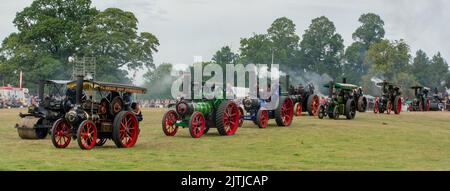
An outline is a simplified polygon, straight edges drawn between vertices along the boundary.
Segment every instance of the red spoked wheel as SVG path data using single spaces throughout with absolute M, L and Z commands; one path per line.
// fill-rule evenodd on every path
M 275 112 L 275 116 L 276 122 L 278 126 L 289 126 L 292 122 L 293 115 L 294 111 L 294 107 L 293 102 L 289 97 L 283 97 L 281 101 L 281 106 L 280 104 Z
M 426 105 L 426 111 L 430 111 L 430 106 L 431 104 L 430 99 L 427 98 Z
M 380 99 L 376 98 L 374 106 L 374 112 L 375 114 L 379 113 L 379 100 Z
M 268 111 L 266 110 L 259 110 L 257 113 L 256 118 L 256 122 L 259 128 L 265 129 L 267 126 L 269 118 Z
M 113 127 L 113 140 L 117 147 L 120 148 L 128 148 L 133 147 L 136 143 L 138 138 L 139 132 L 139 124 L 137 119 L 135 115 L 131 112 L 126 111 L 122 111 L 114 118 Z
M 387 114 L 390 114 L 393 109 L 393 105 L 391 101 L 388 101 L 387 110 Z
M 408 108 L 410 113 L 411 112 L 413 111 L 413 104 L 412 103 L 408 105 L 410 106 Z
M 238 107 L 236 103 L 232 101 L 226 101 L 222 103 L 221 103 L 217 111 L 216 117 L 216 121 L 217 129 L 220 135 L 234 135 L 237 130 L 239 126 L 240 114 Z
M 424 109 L 424 105 L 422 101 L 419 101 L 419 111 L 424 111 L 425 107 Z
M 175 136 L 179 127 L 175 125 L 178 119 L 178 114 L 173 110 L 168 110 L 164 115 L 162 121 L 162 129 L 165 135 L 168 136 Z
M 319 107 L 320 105 L 320 101 L 319 96 L 315 95 L 311 95 L 310 97 L 312 96 L 310 103 L 309 108 L 307 108 L 309 113 L 309 115 L 313 116 L 317 116 L 318 114 Z
M 72 135 L 71 134 L 71 127 L 69 123 L 64 119 L 63 118 L 58 120 L 54 123 L 54 124 L 52 128 L 52 135 L 51 137 L 53 145 L 57 148 L 66 148 L 70 143 Z
M 97 130 L 96 126 L 92 121 L 86 120 L 79 125 L 77 133 L 77 141 L 80 148 L 84 150 L 89 150 L 93 148 L 96 144 L 97 138 Z
M 204 115 L 200 112 L 194 112 L 191 117 L 190 121 L 189 122 L 189 127 L 190 133 L 193 138 L 197 138 L 201 137 L 204 133 L 206 129 L 205 124 L 206 123 L 205 120 Z
M 303 110 L 302 105 L 300 102 L 298 102 L 294 105 L 295 111 L 295 116 L 301 116 L 302 114 L 302 108 Z

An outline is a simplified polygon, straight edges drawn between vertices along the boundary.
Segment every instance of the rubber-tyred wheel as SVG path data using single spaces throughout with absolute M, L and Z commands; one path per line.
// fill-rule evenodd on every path
M 175 125 L 178 119 L 178 115 L 175 110 L 168 110 L 164 115 L 162 121 L 162 129 L 165 135 L 168 136 L 175 136 L 175 135 L 177 132 L 179 127 Z
M 107 142 L 107 138 L 97 138 L 95 146 L 102 146 Z
M 189 131 L 190 133 L 193 138 L 197 138 L 201 137 L 204 133 L 206 129 L 205 127 L 206 123 L 204 116 L 201 112 L 194 112 L 191 117 L 191 118 L 189 122 Z
M 237 130 L 239 126 L 240 114 L 238 107 L 236 103 L 232 101 L 223 101 L 218 108 L 216 115 L 216 123 L 217 129 L 220 135 L 234 135 Z
M 268 112 L 267 110 L 260 110 L 257 112 L 256 119 L 256 124 L 257 124 L 259 128 L 265 129 L 267 126 L 269 117 Z
M 113 127 L 113 135 L 112 137 L 114 142 L 118 148 L 128 148 L 133 147 L 136 143 L 138 138 L 139 132 L 139 125 L 138 121 L 136 117 L 132 112 L 126 111 L 122 111 L 114 118 Z
M 379 113 L 379 100 L 377 97 L 374 104 L 374 112 L 375 114 Z
M 388 101 L 387 108 L 387 114 L 390 114 L 393 109 L 393 105 L 391 101 Z
M 278 126 L 289 126 L 292 122 L 294 110 L 294 105 L 292 99 L 291 99 L 288 97 L 282 97 L 281 100 L 280 104 L 281 103 L 275 111 L 275 119 Z
M 77 142 L 80 148 L 84 150 L 89 150 L 93 148 L 96 144 L 97 138 L 97 130 L 96 126 L 93 122 L 89 120 L 85 120 L 79 125 L 77 133 Z
M 70 143 L 72 135 L 71 134 L 71 127 L 69 123 L 63 118 L 58 120 L 53 124 L 52 131 L 52 135 L 51 137 L 53 145 L 57 148 L 66 148 Z
M 294 112 L 295 116 L 301 116 L 302 114 L 302 108 L 303 110 L 302 105 L 300 102 L 297 102 L 297 104 L 296 102 L 294 106 L 295 110 L 295 114 Z
M 317 116 L 318 114 L 318 110 L 320 105 L 320 101 L 319 96 L 315 95 L 312 95 L 308 97 L 308 104 L 307 109 L 310 116 Z

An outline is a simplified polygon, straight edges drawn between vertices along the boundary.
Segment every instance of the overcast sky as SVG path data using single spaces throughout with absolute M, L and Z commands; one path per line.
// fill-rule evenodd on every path
M 312 19 L 321 16 L 326 16 L 334 22 L 338 32 L 343 36 L 345 45 L 352 44 L 351 35 L 360 24 L 357 20 L 361 14 L 369 12 L 379 14 L 385 22 L 386 38 L 394 40 L 403 38 L 411 47 L 412 55 L 419 49 L 423 49 L 430 57 L 440 51 L 447 60 L 450 58 L 450 1 L 444 0 L 315 0 L 311 1 L 299 0 L 165 0 L 93 0 L 94 6 L 101 10 L 110 7 L 115 7 L 134 12 L 139 20 L 139 30 L 151 32 L 156 35 L 160 42 L 159 52 L 155 56 L 156 65 L 165 62 L 176 64 L 191 64 L 196 56 L 202 56 L 204 60 L 210 60 L 215 51 L 225 45 L 230 45 L 236 52 L 239 47 L 240 38 L 249 37 L 254 33 L 265 33 L 267 29 L 276 18 L 285 16 L 293 20 L 296 25 L 297 32 L 301 37 Z M 0 9 L 0 40 L 16 30 L 12 22 L 16 12 L 31 4 L 32 0 L 10 1 L 2 1 Z

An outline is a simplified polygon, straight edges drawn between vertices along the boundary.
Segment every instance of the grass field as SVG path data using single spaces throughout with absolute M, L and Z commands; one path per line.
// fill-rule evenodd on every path
M 304 116 L 295 119 L 291 127 L 285 128 L 276 127 L 274 121 L 270 121 L 268 129 L 257 129 L 252 122 L 246 121 L 243 128 L 240 128 L 235 136 L 227 137 L 218 136 L 216 129 L 211 129 L 209 134 L 199 139 L 191 138 L 187 129 L 180 129 L 176 137 L 166 137 L 161 130 L 161 120 L 164 110 L 147 110 L 143 112 L 145 120 L 141 124 L 141 132 L 137 145 L 130 149 L 117 149 L 111 140 L 103 147 L 97 147 L 89 151 L 81 151 L 74 140 L 67 149 L 55 149 L 49 138 L 45 140 L 21 140 L 13 127 L 18 119 L 17 115 L 21 110 L 0 110 L 0 170 L 450 170 L 450 112 L 406 113 L 399 115 L 376 115 L 372 113 L 358 113 L 354 121 L 321 119 Z

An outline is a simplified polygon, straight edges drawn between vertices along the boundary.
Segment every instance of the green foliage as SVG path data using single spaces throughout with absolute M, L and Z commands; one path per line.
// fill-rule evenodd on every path
M 230 47 L 229 46 L 225 46 L 216 52 L 212 59 L 215 63 L 220 65 L 223 66 L 226 64 L 235 64 L 238 62 L 239 58 L 239 54 L 234 53 L 232 52 Z
M 420 50 L 418 50 L 414 59 L 413 58 L 412 68 L 412 72 L 416 77 L 420 85 L 422 85 L 426 86 L 430 84 L 430 76 L 431 78 L 430 71 L 430 61 L 428 57 L 424 51 Z
M 137 35 L 137 19 L 132 12 L 128 12 L 115 8 L 109 8 L 95 16 L 95 17 L 92 23 L 83 31 L 84 47 L 82 52 L 83 56 L 95 56 L 97 60 L 97 71 L 99 72 L 97 75 L 99 79 L 115 77 L 109 80 L 116 81 L 122 81 L 126 80 L 126 76 L 120 75 L 109 75 L 121 72 L 119 68 L 125 68 L 131 70 L 147 68 L 146 69 L 154 68 L 152 53 L 157 52 L 156 46 L 160 44 L 159 43 L 155 36 L 149 33 L 141 33 L 141 35 Z
M 241 39 L 240 44 L 241 44 L 240 51 L 241 53 L 240 58 L 242 59 L 239 61 L 245 64 L 251 63 L 256 64 L 266 64 L 271 63 L 271 53 L 272 43 L 267 34 L 253 34 L 255 35 L 249 38 L 245 38 Z
M 360 16 L 359 21 L 362 25 L 356 29 L 352 36 L 355 41 L 346 49 L 344 57 L 344 76 L 352 83 L 358 83 L 363 75 L 367 74 L 369 69 L 371 66 L 364 63 L 365 58 L 368 50 L 371 45 L 380 41 L 384 38 L 385 31 L 384 30 L 384 21 L 377 15 L 372 13 L 368 13 Z
M 167 63 L 163 63 L 154 69 L 149 70 L 144 76 L 145 80 L 144 87 L 148 88 L 148 92 L 145 97 L 147 98 L 156 99 L 167 98 L 171 98 L 171 88 L 172 84 L 175 79 L 175 77 L 171 76 L 171 74 L 173 67 L 171 64 Z
M 154 67 L 153 63 L 152 54 L 157 52 L 158 40 L 154 35 L 144 32 L 139 35 L 137 33 L 137 20 L 133 13 L 114 8 L 107 9 L 101 12 L 91 6 L 91 0 L 35 0 L 31 5 L 18 12 L 13 22 L 19 31 L 12 33 L 4 39 L 0 50 L 0 56 L 3 61 L 0 64 L 0 73 L 8 83 L 16 84 L 19 72 L 24 71 L 24 82 L 27 87 L 33 87 L 33 82 L 43 78 L 68 79 L 72 72 L 72 67 L 68 62 L 69 56 L 91 56 L 96 58 L 97 64 L 97 80 L 117 82 L 130 81 L 127 77 L 128 71 L 138 69 Z
M 409 88 L 411 86 L 417 84 L 416 77 L 411 73 L 412 67 L 409 63 L 410 58 L 409 51 L 409 47 L 403 40 L 397 41 L 393 41 L 383 40 L 370 46 L 365 61 L 366 65 L 370 65 L 371 67 L 369 70 L 368 74 L 363 77 L 364 84 L 369 86 L 369 83 L 374 83 L 369 81 L 373 76 L 377 76 L 399 85 L 402 91 L 405 96 L 411 96 L 412 94 Z M 374 92 L 369 89 L 369 92 Z
M 448 63 L 444 60 L 439 51 L 431 60 L 430 69 L 430 84 L 427 86 L 433 87 L 431 88 L 438 87 L 442 92 L 444 89 L 443 82 L 445 82 L 446 75 L 449 71 L 449 67 Z
M 341 57 L 344 49 L 343 40 L 340 34 L 336 33 L 336 29 L 333 23 L 326 17 L 323 16 L 318 18 L 313 19 L 311 24 L 303 36 L 303 39 L 300 44 L 301 51 L 302 63 L 308 71 L 312 71 L 321 74 L 325 73 L 329 75 L 333 78 L 340 78 L 342 70 L 341 65 Z
M 281 65 L 282 67 L 287 66 L 293 67 L 295 63 L 291 61 L 295 58 L 296 53 L 298 50 L 298 46 L 300 38 L 296 33 L 296 27 L 292 20 L 285 17 L 282 17 L 275 20 L 267 31 L 268 36 L 272 43 L 272 47 L 274 52 L 274 62 Z
M 363 24 L 354 32 L 352 36 L 355 41 L 360 43 L 367 49 L 374 43 L 381 41 L 384 37 L 385 33 L 384 26 L 384 22 L 380 17 L 380 16 L 373 13 L 368 13 L 360 16 L 361 17 L 357 20 Z

